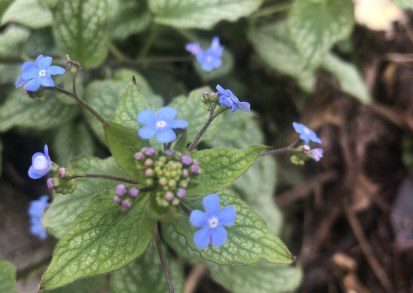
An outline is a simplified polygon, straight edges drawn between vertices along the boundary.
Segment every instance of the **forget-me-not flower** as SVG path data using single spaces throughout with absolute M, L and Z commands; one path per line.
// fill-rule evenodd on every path
M 144 126 L 143 128 L 139 129 L 138 133 L 141 138 L 145 139 L 149 139 L 156 135 L 156 141 L 163 143 L 168 143 L 172 142 L 176 140 L 176 135 L 173 129 L 184 129 L 188 124 L 187 120 L 179 119 L 175 119 L 178 112 L 175 108 L 169 107 L 163 107 L 156 112 L 149 110 L 144 110 L 139 113 L 137 117 L 138 122 Z
M 222 88 L 220 85 L 217 85 L 216 88 L 218 90 L 220 99 L 219 102 L 220 104 L 231 108 L 231 112 L 234 112 L 238 110 L 238 108 L 246 112 L 250 112 L 250 104 L 246 102 L 240 102 L 238 98 L 235 96 L 231 90 Z
M 304 141 L 306 143 L 310 143 L 308 142 L 312 141 L 316 143 L 320 143 L 321 145 L 321 140 L 319 139 L 317 135 L 314 131 L 310 129 L 306 126 L 300 123 L 294 122 L 293 121 L 293 126 L 295 130 L 299 135 L 300 133 L 300 139 Z
M 311 151 L 311 155 L 314 160 L 318 162 L 323 156 L 323 149 L 321 148 L 316 148 L 312 150 Z
M 48 197 L 47 195 L 43 195 L 37 200 L 35 200 L 31 202 L 28 210 L 28 214 L 30 218 L 30 233 L 40 238 L 41 239 L 45 239 L 47 236 L 46 232 L 42 225 L 42 220 L 44 213 L 44 212 L 48 205 Z
M 227 232 L 224 226 L 231 226 L 234 224 L 236 216 L 236 212 L 233 206 L 229 205 L 221 209 L 220 208 L 220 197 L 216 194 L 210 194 L 203 198 L 203 205 L 205 212 L 198 210 L 193 210 L 190 215 L 190 221 L 193 226 L 202 228 L 194 234 L 193 239 L 196 246 L 200 249 L 204 249 L 212 243 L 212 245 L 218 247 L 224 244 L 227 238 Z
M 52 57 L 40 55 L 36 58 L 35 62 L 24 62 L 22 66 L 22 73 L 18 78 L 15 84 L 16 87 L 20 87 L 25 84 L 24 88 L 26 92 L 27 91 L 33 92 L 38 90 L 40 86 L 49 87 L 54 87 L 54 82 L 51 76 L 64 74 L 65 69 L 59 66 L 52 66 Z
M 203 70 L 209 72 L 222 66 L 222 62 L 223 46 L 220 44 L 219 37 L 214 37 L 211 43 L 210 47 L 204 50 L 200 47 L 199 43 L 188 43 L 185 47 L 187 51 L 193 54 Z
M 32 160 L 32 164 L 29 169 L 28 172 L 29 177 L 33 179 L 38 179 L 44 176 L 48 173 L 52 166 L 52 162 L 50 158 L 47 145 L 45 145 L 44 148 L 44 153 L 38 152 L 33 155 Z

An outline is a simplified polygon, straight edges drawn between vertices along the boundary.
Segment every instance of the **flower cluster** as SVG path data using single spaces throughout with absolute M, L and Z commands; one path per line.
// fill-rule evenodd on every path
M 311 142 L 321 144 L 321 140 L 313 130 L 302 124 L 293 121 L 293 126 L 296 132 L 300 135 L 300 139 L 305 143 L 297 148 L 297 153 L 292 156 L 291 159 L 292 163 L 299 165 L 304 165 L 305 161 L 311 158 L 316 161 L 319 161 L 323 156 L 323 148 L 315 148 L 311 149 L 310 144 Z
M 171 150 L 166 150 L 165 154 L 157 155 L 155 150 L 152 146 L 148 148 L 144 148 L 135 154 L 135 158 L 137 167 L 141 171 L 144 178 L 144 184 L 147 186 L 153 186 L 156 190 L 155 195 L 157 204 L 162 207 L 166 207 L 170 205 L 175 205 L 179 204 L 180 200 L 186 196 L 186 189 L 190 181 L 191 177 L 198 175 L 201 171 L 197 160 L 192 159 L 189 155 L 183 155 L 179 152 Z
M 120 206 L 125 210 L 131 208 L 133 201 L 133 199 L 137 198 L 139 194 L 139 190 L 135 187 L 127 188 L 124 184 L 120 184 L 115 187 L 116 192 L 114 196 L 114 203 Z
M 203 206 L 206 212 L 199 210 L 193 210 L 190 215 L 190 221 L 193 226 L 201 228 L 193 235 L 193 240 L 196 246 L 200 249 L 205 249 L 211 244 L 216 247 L 219 247 L 224 244 L 227 238 L 227 232 L 224 227 L 232 226 L 234 224 L 236 216 L 236 212 L 233 206 L 229 205 L 221 209 L 220 208 L 220 199 L 218 194 L 210 194 L 203 198 Z
M 209 72 L 213 70 L 221 67 L 222 62 L 223 46 L 221 46 L 220 41 L 218 37 L 214 37 L 211 43 L 210 47 L 205 50 L 202 49 L 199 43 L 188 43 L 185 48 L 189 52 L 193 54 L 203 70 Z
M 30 218 L 30 232 L 31 234 L 36 236 L 41 239 L 45 239 L 47 236 L 46 232 L 42 225 L 42 220 L 44 213 L 45 210 L 48 206 L 48 197 L 47 195 L 43 195 L 37 200 L 35 200 L 31 202 L 28 210 L 28 214 Z
M 163 143 L 168 143 L 172 142 L 176 140 L 176 134 L 174 130 L 177 130 L 187 128 L 188 122 L 182 119 L 175 119 L 177 112 L 176 108 L 168 107 L 163 107 L 156 112 L 149 110 L 144 110 L 139 113 L 137 117 L 137 121 L 143 125 L 143 128 L 139 129 L 138 134 L 141 138 L 145 139 L 149 139 L 156 135 L 156 141 Z
M 52 171 L 52 176 L 47 179 L 47 187 L 54 190 L 58 193 L 63 194 L 69 194 L 73 193 L 76 187 L 76 181 L 70 177 L 73 175 L 71 171 L 66 169 L 67 168 L 60 167 L 57 173 L 53 172 Z
M 61 75 L 65 73 L 65 69 L 59 66 L 52 66 L 52 57 L 40 55 L 36 58 L 35 62 L 24 62 L 21 69 L 21 74 L 18 78 L 15 84 L 16 87 L 20 87 L 24 85 L 25 92 L 34 92 L 38 90 L 40 86 L 49 87 L 54 87 L 54 82 L 51 75 Z

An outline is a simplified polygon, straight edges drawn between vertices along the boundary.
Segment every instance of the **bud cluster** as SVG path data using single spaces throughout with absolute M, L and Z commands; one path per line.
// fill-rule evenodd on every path
M 122 207 L 122 209 L 126 210 L 131 208 L 133 203 L 133 199 L 137 198 L 139 194 L 139 190 L 135 187 L 127 188 L 124 184 L 120 184 L 116 186 L 115 190 L 116 192 L 114 196 L 114 203 Z
M 51 176 L 47 179 L 47 188 L 52 189 L 56 192 L 62 194 L 70 194 L 74 192 L 76 186 L 76 182 L 71 176 L 73 175 L 71 171 L 66 169 L 67 168 L 60 167 L 57 172 L 53 172 Z
M 171 150 L 166 150 L 164 154 L 157 155 L 155 149 L 151 147 L 145 148 L 135 154 L 136 164 L 137 168 L 142 171 L 144 179 L 144 184 L 147 186 L 152 186 L 156 188 L 155 195 L 157 204 L 162 207 L 166 207 L 172 205 L 178 205 L 181 199 L 186 196 L 186 190 L 191 178 L 201 173 L 198 161 L 193 159 L 188 155 L 183 155 L 179 152 Z
M 204 92 L 202 98 L 201 96 L 201 100 L 203 104 L 205 109 L 208 111 L 214 110 L 217 105 L 218 105 L 219 99 L 218 94 L 214 92 L 206 92 L 208 91 Z
M 301 166 L 305 164 L 305 162 L 311 159 L 318 161 L 322 158 L 323 154 L 323 150 L 320 148 L 311 149 L 310 145 L 304 144 L 295 148 L 294 153 L 290 158 L 290 160 L 293 164 Z

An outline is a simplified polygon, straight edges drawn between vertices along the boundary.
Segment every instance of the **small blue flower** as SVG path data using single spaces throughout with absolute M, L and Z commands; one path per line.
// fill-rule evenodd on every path
M 18 78 L 15 84 L 16 88 L 20 87 L 25 83 L 24 90 L 33 92 L 38 90 L 41 85 L 45 87 L 54 87 L 54 82 L 51 76 L 64 74 L 65 69 L 59 66 L 51 66 L 52 61 L 52 57 L 40 55 L 36 58 L 35 62 L 24 62 L 22 66 L 22 73 Z
M 203 200 L 204 212 L 200 210 L 193 210 L 190 215 L 190 221 L 193 226 L 202 228 L 194 234 L 193 239 L 196 246 L 200 249 L 205 249 L 212 243 L 213 246 L 218 247 L 224 244 L 227 238 L 227 232 L 224 226 L 233 226 L 236 216 L 236 212 L 233 206 L 229 205 L 221 209 L 220 208 L 220 197 L 216 194 L 208 194 Z
M 309 143 L 311 141 L 322 144 L 321 143 L 321 141 L 318 137 L 317 134 L 306 126 L 302 124 L 295 122 L 293 122 L 293 126 L 295 130 L 299 135 L 300 133 L 300 139 L 302 139 L 305 143 Z
M 187 121 L 180 119 L 175 119 L 177 112 L 176 108 L 168 107 L 164 107 L 159 109 L 157 113 L 151 110 L 144 110 L 139 113 L 137 117 L 138 122 L 145 126 L 138 131 L 139 136 L 144 139 L 149 139 L 156 135 L 156 141 L 163 143 L 168 143 L 172 142 L 176 140 L 176 135 L 173 129 L 183 129 L 187 127 L 188 123 Z
M 36 236 L 41 239 L 45 239 L 47 236 L 46 232 L 42 225 L 42 220 L 44 213 L 45 210 L 48 206 L 48 197 L 47 195 L 43 195 L 37 200 L 32 201 L 29 206 L 28 213 L 28 214 L 30 218 L 30 232 L 31 234 Z
M 48 146 L 46 144 L 44 147 L 44 153 L 38 152 L 33 155 L 32 160 L 32 164 L 29 169 L 28 174 L 30 178 L 34 179 L 38 179 L 44 176 L 48 173 L 52 166 L 52 162 L 49 156 L 48 150 Z
M 188 43 L 185 48 L 188 51 L 193 54 L 203 70 L 209 72 L 222 66 L 222 62 L 223 46 L 221 46 L 220 42 L 218 37 L 214 37 L 209 48 L 204 50 L 200 47 L 199 43 Z
M 246 112 L 250 112 L 250 104 L 246 102 L 240 102 L 238 98 L 233 94 L 231 90 L 225 89 L 223 88 L 219 85 L 217 85 L 216 88 L 220 94 L 219 97 L 220 98 L 219 103 L 224 106 L 232 108 L 230 112 L 234 112 L 238 110 L 238 108 Z
M 312 158 L 316 161 L 318 162 L 323 156 L 323 149 L 321 148 L 314 148 L 316 149 L 312 149 L 311 154 Z

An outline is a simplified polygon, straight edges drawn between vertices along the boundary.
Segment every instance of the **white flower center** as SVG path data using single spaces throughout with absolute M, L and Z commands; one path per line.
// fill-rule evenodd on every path
M 212 228 L 216 228 L 219 222 L 217 218 L 216 217 L 212 217 L 208 219 L 209 227 Z
M 310 129 L 306 127 L 304 127 L 304 133 L 308 135 L 310 134 Z
M 167 125 L 166 121 L 161 120 L 156 122 L 156 126 L 158 129 L 163 128 L 166 126 L 167 126 Z
M 214 59 L 213 58 L 211 55 L 208 55 L 206 58 L 207 61 L 210 62 Z
M 45 156 L 41 155 L 40 155 L 36 157 L 33 162 L 33 167 L 38 170 L 42 170 L 46 168 L 47 168 L 49 163 L 47 158 Z
M 45 77 L 46 75 L 46 71 L 43 69 L 39 71 L 39 76 L 41 77 Z

